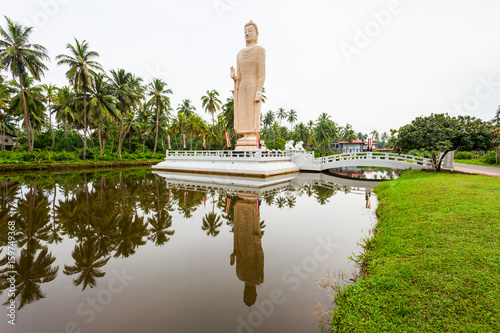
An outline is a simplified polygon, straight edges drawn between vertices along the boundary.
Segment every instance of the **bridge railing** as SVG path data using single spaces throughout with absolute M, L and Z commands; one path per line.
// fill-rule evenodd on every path
M 258 151 L 234 151 L 230 150 L 208 151 L 189 150 L 183 151 L 174 151 L 166 150 L 166 159 L 173 158 L 193 158 L 197 157 L 202 158 L 210 157 L 225 158 L 245 158 L 256 157 L 267 158 L 265 157 L 274 158 L 280 158 L 287 157 L 287 159 L 291 155 L 289 151 L 279 151 L 274 150 Z
M 343 154 L 333 155 L 317 158 L 314 161 L 318 163 L 341 162 L 339 161 L 358 160 L 364 159 L 367 160 L 382 160 L 402 162 L 406 163 L 415 164 L 423 166 L 430 166 L 430 159 L 411 155 L 400 155 L 392 153 L 366 152 L 360 152 L 358 153 L 349 153 Z

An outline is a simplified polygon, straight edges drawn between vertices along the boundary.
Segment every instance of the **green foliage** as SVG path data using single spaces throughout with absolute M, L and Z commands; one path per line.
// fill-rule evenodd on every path
M 439 171 L 441 162 L 444 156 L 448 151 L 453 150 L 471 151 L 472 150 L 489 150 L 496 147 L 500 142 L 500 135 L 494 128 L 492 124 L 483 121 L 474 117 L 466 116 L 451 117 L 447 114 L 432 114 L 431 116 L 415 118 L 410 124 L 403 126 L 399 129 L 398 136 L 395 142 L 396 151 L 401 152 L 407 152 L 414 149 L 424 149 L 431 152 L 434 169 Z M 434 151 L 438 151 L 442 153 L 440 158 L 435 155 Z
M 484 155 L 484 156 L 480 158 L 480 161 L 487 164 L 496 164 L 497 160 L 497 155 L 495 151 L 491 151 L 486 155 Z
M 457 159 L 471 159 L 472 157 L 472 156 L 471 152 L 465 151 L 458 151 L 457 153 L 456 151 L 454 158 Z

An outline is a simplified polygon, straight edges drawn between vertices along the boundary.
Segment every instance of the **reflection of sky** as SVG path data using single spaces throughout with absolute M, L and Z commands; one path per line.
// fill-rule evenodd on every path
M 136 253 L 128 258 L 112 258 L 104 268 L 106 276 L 98 280 L 97 288 L 84 290 L 71 284 L 74 277 L 63 274 L 64 264 L 73 265 L 71 254 L 75 244 L 75 240 L 65 240 L 62 244 L 49 245 L 49 249 L 57 259 L 54 265 L 59 265 L 59 273 L 54 281 L 41 285 L 46 298 L 28 305 L 18 313 L 17 328 L 9 327 L 4 319 L 0 324 L 0 332 L 62 332 L 67 322 L 74 321 L 85 332 L 235 332 L 238 324 L 237 317 L 247 318 L 250 310 L 243 302 L 244 283 L 237 278 L 235 267 L 229 265 L 230 255 L 233 251 L 233 235 L 224 218 L 218 237 L 208 237 L 201 228 L 203 216 L 212 210 L 212 198 L 208 195 L 206 207 L 201 203 L 190 219 L 184 219 L 179 213 L 176 206 L 172 213 L 172 228 L 176 232 L 163 247 L 156 247 L 150 242 L 138 248 Z M 322 277 L 327 270 L 333 273 L 340 271 L 351 272 L 353 267 L 347 257 L 360 249 L 356 245 L 370 230 L 375 221 L 376 197 L 371 196 L 372 210 L 366 210 L 364 194 L 345 194 L 339 190 L 325 205 L 319 205 L 316 199 L 305 194 L 296 197 L 296 207 L 279 209 L 275 204 L 271 206 L 262 201 L 259 214 L 266 225 L 262 242 L 264 253 L 264 283 L 257 287 L 257 302 L 266 300 L 274 289 L 283 290 L 286 303 L 277 306 L 274 312 L 256 332 L 294 331 L 316 332 L 316 320 L 312 314 L 318 302 L 327 303 L 328 299 L 316 285 L 315 279 Z M 96 312 L 96 319 L 88 325 L 76 312 L 77 307 L 89 297 L 94 297 L 114 279 L 112 271 L 121 272 L 124 267 L 126 273 L 135 277 L 121 293 L 114 294 L 111 303 L 105 306 L 102 312 Z M 292 292 L 292 283 L 283 283 L 283 274 L 313 255 L 320 237 L 326 240 L 329 235 L 333 243 L 340 245 L 326 261 L 320 262 L 318 268 Z M 57 200 L 64 200 L 64 195 L 58 186 Z M 225 208 L 220 209 L 215 205 L 216 213 L 223 214 Z M 0 301 L 5 301 L 5 294 Z

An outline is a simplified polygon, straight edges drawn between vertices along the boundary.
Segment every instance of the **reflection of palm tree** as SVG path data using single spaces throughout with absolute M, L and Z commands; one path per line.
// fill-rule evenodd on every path
M 273 192 L 271 193 L 266 193 L 263 197 L 263 199 L 266 204 L 270 206 L 273 204 L 276 195 L 277 194 Z
M 120 223 L 120 232 L 117 245 L 115 248 L 116 252 L 114 257 L 120 257 L 118 256 L 126 257 L 135 254 L 136 249 L 141 245 L 146 244 L 146 241 L 142 238 L 148 236 L 147 224 L 144 221 L 144 217 L 136 215 L 134 216 L 123 216 L 123 219 Z
M 19 260 L 14 265 L 14 269 L 4 268 L 0 271 L 0 290 L 9 289 L 10 283 L 7 278 L 13 275 L 15 276 L 16 289 L 19 299 L 18 308 L 21 309 L 26 305 L 46 297 L 41 290 L 41 284 L 49 282 L 56 278 L 59 267 L 53 267 L 51 266 L 56 259 L 52 254 L 48 252 L 48 248 L 44 246 L 41 251 L 37 256 L 35 251 L 22 250 Z M 10 300 L 7 300 L 4 305 L 8 304 Z
M 220 231 L 216 229 L 219 228 L 222 224 L 221 220 L 221 216 L 220 216 L 214 212 L 208 212 L 203 218 L 203 222 L 202 229 L 203 231 L 207 231 L 207 236 L 211 236 L 213 237 L 217 236 L 220 232 Z
M 334 189 L 327 188 L 322 186 L 315 185 L 314 188 L 314 192 L 317 200 L 320 205 L 324 205 L 329 201 L 328 199 L 333 196 L 336 192 Z
M 276 201 L 278 208 L 283 208 L 285 206 L 286 202 L 286 198 L 282 196 L 279 196 L 276 200 Z
M 296 204 L 296 198 L 297 197 L 293 196 L 289 198 L 287 198 L 287 205 L 289 208 L 293 208 Z
M 148 239 L 154 241 L 156 246 L 161 246 L 170 240 L 169 236 L 174 235 L 175 231 L 173 230 L 166 230 L 172 226 L 172 217 L 166 209 L 163 209 L 151 218 L 148 218 L 148 222 L 151 226 L 151 229 L 149 229 L 149 234 Z
M 50 204 L 42 189 L 37 187 L 34 182 L 30 186 L 30 191 L 26 193 L 25 199 L 20 200 L 17 207 L 14 216 L 17 228 L 20 232 L 18 238 L 19 246 L 27 244 L 28 250 L 40 248 L 40 240 L 46 241 L 49 239 L 48 232 L 50 229 Z
M 97 254 L 98 250 L 97 248 L 93 246 L 93 242 L 89 241 L 83 244 L 77 244 L 71 255 L 75 261 L 75 265 L 71 266 L 64 265 L 64 274 L 69 275 L 80 274 L 77 278 L 73 280 L 74 285 L 77 286 L 83 283 L 82 291 L 89 285 L 92 289 L 96 284 L 96 278 L 104 277 L 105 273 L 98 269 L 102 267 L 107 263 L 110 258 L 101 259 Z
M 213 192 L 212 195 L 212 212 L 207 213 L 203 218 L 202 223 L 203 221 L 202 229 L 203 231 L 207 231 L 207 236 L 213 236 L 213 237 L 217 236 L 220 232 L 220 231 L 216 229 L 219 228 L 222 224 L 222 222 L 220 222 L 221 216 L 216 213 L 215 212 L 215 199 L 213 196 Z

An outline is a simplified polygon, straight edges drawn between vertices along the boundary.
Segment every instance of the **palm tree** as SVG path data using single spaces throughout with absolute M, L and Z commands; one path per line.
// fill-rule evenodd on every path
M 291 132 L 292 130 L 293 123 L 297 121 L 297 112 L 293 109 L 291 109 L 288 114 L 287 119 L 287 120 L 290 124 L 291 125 L 290 130 Z
M 125 119 L 127 115 L 135 113 L 135 108 L 139 106 L 143 97 L 144 87 L 141 85 L 142 79 L 133 75 L 133 74 L 122 69 L 115 70 L 111 70 L 110 73 L 111 74 L 109 82 L 111 86 L 113 96 L 117 98 L 119 102 L 117 106 L 121 113 L 119 130 L 118 145 L 118 152 L 121 158 L 123 140 L 130 129 L 125 129 Z M 128 126 L 130 128 L 132 126 L 133 122 L 130 122 Z
M 332 140 L 336 139 L 338 135 L 338 130 L 336 124 L 331 120 L 324 121 L 320 121 L 317 125 L 315 130 L 316 140 L 318 144 L 323 144 L 325 151 L 327 151 Z M 321 114 L 320 117 L 321 119 Z
M 218 98 L 219 94 L 216 90 L 212 90 L 212 91 L 207 90 L 206 95 L 201 97 L 202 103 L 202 105 L 206 112 L 207 112 L 211 113 L 212 117 L 212 126 L 209 144 L 209 148 L 210 150 L 213 133 L 213 129 L 215 125 L 214 118 L 215 113 L 221 108 L 221 102 Z
M 159 78 L 153 78 L 153 81 L 149 84 L 148 89 L 149 87 L 148 95 L 152 97 L 146 102 L 146 105 L 155 108 L 156 119 L 155 130 L 156 134 L 155 138 L 155 142 L 153 150 L 153 156 L 156 152 L 158 137 L 158 126 L 159 118 L 163 113 L 168 111 L 170 107 L 170 99 L 165 94 L 172 94 L 172 90 L 167 88 L 167 84 Z
M 263 123 L 265 127 L 269 127 L 273 124 L 275 119 L 274 114 L 272 110 L 269 110 L 264 116 L 264 118 Z
M 295 129 L 299 139 L 300 140 L 306 143 L 306 146 L 310 136 L 307 126 L 303 123 L 302 122 L 298 124 Z
M 343 139 L 348 142 L 351 143 L 356 139 L 356 135 L 354 130 L 352 129 L 352 125 L 348 124 L 347 123 L 342 132 Z
M 370 133 L 374 139 L 375 140 L 377 140 L 378 142 L 379 138 L 379 134 L 377 130 L 374 130 Z
M 93 76 L 92 81 L 92 85 L 89 90 L 89 99 L 90 97 L 89 105 L 90 109 L 96 116 L 98 124 L 98 137 L 99 141 L 100 155 L 103 156 L 105 147 L 103 143 L 101 132 L 101 127 L 102 117 L 114 120 L 119 118 L 119 111 L 116 106 L 119 102 L 112 94 L 109 84 L 106 83 L 104 74 L 98 73 Z
M 206 129 L 207 127 L 205 123 L 201 117 L 195 114 L 191 114 L 187 119 L 186 125 L 186 129 L 190 136 L 190 150 L 192 150 L 193 135 L 197 137 L 198 135 L 206 133 Z
M 178 105 L 177 110 L 178 112 L 182 112 L 183 113 L 187 116 L 189 116 L 194 113 L 196 109 L 195 108 L 191 103 L 190 99 L 184 99 L 181 104 Z
M 11 81 L 11 84 L 14 90 L 14 94 L 11 99 L 9 112 L 14 115 L 23 115 L 23 111 L 25 105 L 26 107 L 28 118 L 25 120 L 28 124 L 30 134 L 27 138 L 29 146 L 33 147 L 34 143 L 35 129 L 39 133 L 45 124 L 45 106 L 43 103 L 43 91 L 40 85 L 35 86 L 33 77 L 29 77 L 27 73 L 24 73 L 22 77 L 22 84 L 20 85 L 15 81 Z M 21 86 L 24 88 L 24 94 L 22 93 Z
M 143 139 L 143 154 L 145 151 L 145 143 L 148 136 L 152 128 L 148 122 L 137 122 L 137 120 L 135 125 L 137 133 L 139 133 L 141 138 Z
M 281 107 L 280 107 L 277 112 L 276 115 L 279 120 L 280 118 L 280 128 L 281 126 L 281 121 L 287 117 L 287 113 L 285 109 Z
M 52 152 L 54 147 L 55 139 L 55 137 L 53 128 L 52 123 L 52 108 L 51 103 L 55 103 L 55 95 L 57 91 L 57 87 L 55 85 L 49 84 L 43 84 L 42 87 L 46 99 L 48 103 L 49 120 L 49 124 L 52 136 L 52 140 L 50 152 Z
M 75 37 L 75 46 L 68 43 L 66 47 L 69 51 L 70 55 L 61 54 L 56 57 L 58 65 L 68 65 L 70 69 L 66 72 L 66 76 L 74 87 L 74 91 L 81 91 L 83 95 L 83 115 L 84 149 L 83 158 L 86 159 L 87 139 L 87 116 L 86 112 L 87 102 L 87 92 L 92 86 L 92 76 L 95 75 L 95 70 L 103 71 L 101 64 L 91 59 L 99 57 L 99 54 L 95 51 L 89 50 L 88 43 L 84 40 L 81 44 Z
M 323 113 L 322 112 L 318 118 L 317 122 L 319 123 L 320 122 L 326 122 L 330 120 L 331 120 L 331 116 L 328 114 L 324 112 Z
M 25 127 L 27 138 L 29 151 L 33 151 L 33 146 L 30 140 L 30 125 L 22 77 L 25 73 L 29 72 L 35 80 L 40 80 L 40 76 L 43 76 L 44 71 L 48 69 L 42 61 L 49 60 L 46 49 L 42 46 L 38 44 L 31 44 L 29 40 L 29 35 L 33 32 L 32 27 L 24 27 L 12 21 L 5 16 L 7 23 L 7 31 L 0 27 L 0 34 L 2 38 L 0 41 L 0 64 L 5 68 L 9 69 L 13 76 L 18 78 L 20 87 L 23 107 L 23 113 L 25 121 Z
M 56 113 L 56 120 L 63 123 L 64 136 L 67 137 L 67 129 L 69 124 L 75 120 L 75 113 L 74 106 L 76 97 L 74 92 L 67 85 L 57 90 L 55 101 L 54 109 Z

